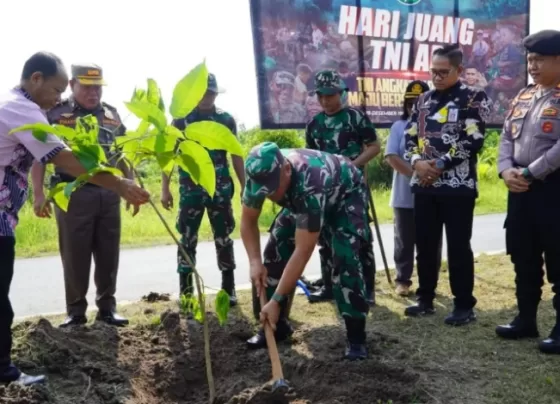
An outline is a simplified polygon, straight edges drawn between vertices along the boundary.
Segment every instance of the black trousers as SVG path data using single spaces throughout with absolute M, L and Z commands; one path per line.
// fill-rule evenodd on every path
M 14 313 L 9 298 L 9 293 L 14 271 L 15 251 L 15 237 L 0 236 L 0 381 L 13 381 L 19 377 L 19 371 L 12 365 L 11 360 L 12 334 L 11 329 L 14 317 Z
M 477 301 L 473 295 L 474 283 L 474 259 L 471 245 L 471 241 L 475 200 L 475 196 L 459 195 L 437 195 L 415 194 L 415 230 L 417 250 L 417 269 L 419 281 L 419 286 L 416 293 L 418 301 L 430 303 L 434 300 L 439 276 L 438 258 L 438 251 L 444 224 L 446 229 L 448 264 L 451 290 L 454 296 L 454 306 L 459 309 L 470 309 L 474 307 Z
M 545 263 L 548 282 L 552 284 L 553 298 L 553 305 L 557 313 L 557 321 L 560 321 L 560 249 L 560 170 L 548 176 L 544 181 L 534 181 L 527 192 L 519 193 L 509 193 L 507 215 L 505 223 L 507 252 L 510 256 L 515 271 L 516 295 L 518 303 L 519 314 L 522 319 L 531 322 L 536 321 L 537 309 L 541 299 L 544 274 L 543 265 Z

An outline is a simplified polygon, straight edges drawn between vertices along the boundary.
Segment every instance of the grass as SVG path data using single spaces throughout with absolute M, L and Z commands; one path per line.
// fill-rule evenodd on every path
M 28 202 L 20 212 L 20 221 L 17 228 L 17 252 L 18 258 L 26 258 L 44 255 L 53 255 L 58 253 L 58 246 L 56 222 L 54 217 L 48 219 L 38 218 L 34 215 L 31 202 Z M 123 202 L 122 243 L 123 247 L 137 247 L 168 244 L 173 243 L 153 209 L 149 205 L 144 206 L 136 217 L 125 211 Z M 500 182 L 480 182 L 480 193 L 475 212 L 477 214 L 499 213 L 505 211 L 507 194 L 505 186 Z M 380 223 L 390 223 L 393 217 L 392 210 L 389 205 L 390 197 L 390 189 L 377 189 L 372 192 L 378 218 Z M 271 203 L 267 201 L 260 219 L 261 231 L 267 231 L 275 215 L 275 211 Z M 232 236 L 238 239 L 241 208 L 239 192 L 239 185 L 236 180 L 233 206 L 236 223 L 236 227 Z M 166 211 L 162 208 L 165 218 L 174 230 L 178 206 L 178 186 L 175 181 L 172 185 L 175 208 L 171 211 Z M 199 233 L 199 241 L 212 241 L 212 232 L 206 213 Z M 160 183 L 152 180 L 147 183 L 147 187 L 150 191 L 154 200 L 159 204 L 160 196 Z
M 494 335 L 494 326 L 510 321 L 516 313 L 513 271 L 508 257 L 502 255 L 478 257 L 476 267 L 476 289 L 478 321 L 465 327 L 456 328 L 443 325 L 443 319 L 452 307 L 445 264 L 440 280 L 436 305 L 437 312 L 435 316 L 421 319 L 404 318 L 403 309 L 413 300 L 396 296 L 384 281 L 380 281 L 377 286 L 378 305 L 373 310 L 368 321 L 368 334 L 377 341 L 375 360 L 381 361 L 385 366 L 405 366 L 421 373 L 418 388 L 426 392 L 433 403 L 458 404 L 525 404 L 529 403 L 556 404 L 560 395 L 559 357 L 541 355 L 536 348 L 537 340 L 519 341 L 502 341 Z M 322 327 L 328 328 L 340 323 L 333 306 L 328 303 L 309 305 L 302 296 L 297 296 L 293 305 L 291 317 L 295 324 L 300 323 L 304 334 L 310 335 Z M 120 312 L 130 318 L 132 328 L 158 325 L 159 313 L 170 308 L 177 311 L 177 302 L 141 303 L 120 306 Z M 550 288 L 545 288 L 539 315 L 541 334 L 547 334 L 553 325 Z M 239 296 L 241 313 L 247 318 L 253 318 L 250 297 L 247 292 L 241 292 Z M 21 347 L 26 345 L 26 332 L 20 328 L 16 336 L 16 346 Z M 58 324 L 63 317 L 48 317 L 53 324 Z M 303 343 L 294 345 L 292 349 L 306 349 Z

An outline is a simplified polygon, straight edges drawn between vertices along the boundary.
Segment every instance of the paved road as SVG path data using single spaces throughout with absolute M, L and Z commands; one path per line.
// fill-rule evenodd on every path
M 59 313 L 65 310 L 62 270 L 59 256 L 16 260 L 15 273 L 10 295 L 17 318 L 50 313 Z M 172 246 L 155 247 L 123 250 L 121 254 L 121 265 L 118 280 L 117 298 L 121 301 L 136 301 L 149 292 L 169 293 L 175 296 L 178 292 L 178 276 L 175 271 L 176 263 L 176 248 Z M 475 216 L 472 244 L 475 253 L 492 252 L 504 250 L 503 214 Z M 198 269 L 204 278 L 207 286 L 217 288 L 221 287 L 221 277 L 216 266 L 215 250 L 213 242 L 200 242 L 198 249 Z M 242 242 L 236 239 L 235 244 L 236 261 L 238 266 L 237 279 L 238 286 L 247 288 L 249 280 L 247 260 Z M 385 224 L 380 228 L 389 266 L 393 266 L 392 252 L 393 248 L 393 228 L 391 224 Z M 312 279 L 320 275 L 319 257 L 316 249 L 305 271 L 305 276 Z M 95 291 L 92 272 L 88 297 L 90 308 L 94 308 Z M 378 271 L 384 269 L 376 236 L 375 249 Z M 385 278 L 384 272 L 377 275 Z M 263 237 L 262 246 L 267 238 Z

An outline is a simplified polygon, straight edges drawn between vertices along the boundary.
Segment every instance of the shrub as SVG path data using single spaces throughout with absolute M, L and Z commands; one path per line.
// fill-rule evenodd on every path
M 275 142 L 280 148 L 298 148 L 305 147 L 305 142 L 304 137 L 301 131 L 293 130 L 262 130 L 259 128 L 254 128 L 248 131 L 240 133 L 238 137 L 244 148 L 246 155 L 254 146 L 267 141 Z

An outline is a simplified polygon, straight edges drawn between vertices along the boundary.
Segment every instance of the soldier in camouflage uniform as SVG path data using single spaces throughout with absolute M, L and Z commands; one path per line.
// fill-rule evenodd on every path
M 63 266 L 66 296 L 67 316 L 61 327 L 85 324 L 88 303 L 86 297 L 89 286 L 91 262 L 95 260 L 95 282 L 97 290 L 96 303 L 99 309 L 97 318 L 110 324 L 120 326 L 128 324 L 128 320 L 115 313 L 116 307 L 115 295 L 119 262 L 121 230 L 121 207 L 119 194 L 91 183 L 86 183 L 74 192 L 70 201 L 67 212 L 55 207 L 56 220 L 58 225 L 59 247 Z M 117 163 L 118 157 L 110 148 L 116 136 L 124 135 L 126 130 L 117 111 L 113 106 L 101 101 L 102 88 L 105 84 L 102 68 L 94 64 L 72 65 L 72 79 L 70 83 L 73 95 L 57 105 L 49 111 L 47 116 L 50 123 L 74 127 L 77 118 L 93 114 L 97 119 L 100 127 L 98 137 L 110 164 L 119 167 L 128 178 L 134 178 L 130 169 L 121 161 Z M 35 161 L 31 173 L 33 184 L 36 213 L 45 200 L 43 189 L 45 166 Z M 60 182 L 73 182 L 75 178 L 57 167 L 51 181 L 51 187 Z M 135 208 L 134 215 L 139 211 Z
M 229 294 L 231 306 L 235 306 L 237 302 L 234 277 L 235 263 L 233 241 L 230 236 L 236 226 L 232 206 L 232 200 L 234 193 L 234 184 L 231 176 L 226 152 L 219 150 L 209 150 L 216 172 L 216 191 L 213 200 L 201 186 L 195 184 L 188 173 L 179 168 L 180 193 L 179 212 L 176 226 L 181 235 L 181 241 L 191 260 L 196 264 L 196 250 L 200 225 L 206 208 L 214 236 L 218 264 L 218 268 L 222 273 L 222 288 Z M 209 74 L 208 81 L 207 93 L 193 112 L 183 119 L 174 120 L 173 125 L 180 130 L 184 130 L 188 124 L 201 121 L 215 121 L 228 127 L 234 135 L 237 135 L 236 123 L 233 117 L 226 112 L 215 107 L 215 99 L 218 93 L 223 92 L 218 88 L 216 79 L 213 74 Z M 184 259 L 179 248 L 178 253 L 178 269 L 181 294 L 193 294 L 193 287 L 191 273 L 192 269 Z M 162 204 L 167 209 L 172 208 L 173 200 L 169 188 L 170 178 L 163 174 L 162 183 Z M 232 164 L 241 185 L 241 192 L 245 184 L 243 160 L 240 156 L 232 156 Z
M 266 142 L 253 148 L 247 158 L 245 167 L 248 178 L 243 197 L 243 207 L 241 223 L 241 235 L 249 257 L 251 279 L 258 293 L 266 292 L 269 302 L 260 312 L 261 322 L 268 321 L 275 329 L 275 336 L 278 341 L 288 338 L 293 332 L 286 316 L 287 296 L 292 293 L 320 237 L 328 244 L 332 262 L 332 280 L 335 298 L 339 311 L 345 320 L 347 335 L 346 359 L 363 359 L 367 358 L 365 327 L 369 306 L 365 298 L 365 288 L 362 263 L 359 257 L 362 246 L 368 239 L 368 220 L 361 172 L 343 156 L 307 149 L 279 149 L 275 143 Z M 264 251 L 264 260 L 261 259 L 258 219 L 266 197 L 284 208 L 272 224 L 269 240 Z M 247 342 L 251 348 L 261 348 L 267 346 L 262 329 Z
M 276 71 L 273 75 L 270 85 L 270 93 L 271 95 L 269 104 L 270 112 L 272 116 L 272 122 L 279 124 L 287 124 L 300 123 L 305 122 L 306 112 L 303 106 L 294 100 L 295 82 L 296 79 L 294 75 L 286 71 Z
M 344 156 L 363 172 L 365 165 L 380 152 L 380 148 L 375 129 L 366 114 L 354 108 L 343 106 L 342 95 L 347 89 L 346 85 L 337 72 L 333 70 L 325 70 L 317 73 L 315 77 L 315 91 L 324 111 L 315 116 L 306 126 L 306 147 Z M 323 286 L 319 291 L 311 294 L 309 298 L 310 303 L 333 299 L 333 293 L 330 273 L 332 269 L 331 253 L 328 248 L 328 240 L 319 239 Z M 369 226 L 367 226 L 367 239 L 360 252 L 366 284 L 367 297 L 370 304 L 374 304 L 375 259 L 373 249 L 373 235 Z M 370 192 L 368 185 L 363 181 L 365 200 L 365 207 L 369 206 L 367 193 Z

